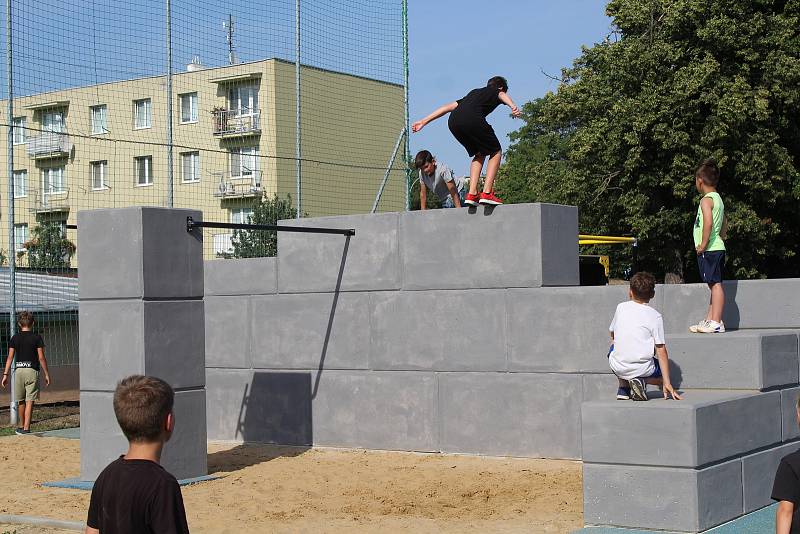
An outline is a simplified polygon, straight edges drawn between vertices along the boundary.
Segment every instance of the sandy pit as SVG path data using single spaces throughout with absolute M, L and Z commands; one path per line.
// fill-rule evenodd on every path
M 192 533 L 222 534 L 248 532 L 319 532 L 326 533 L 379 532 L 449 533 L 482 532 L 568 533 L 582 527 L 581 467 L 579 462 L 327 449 L 301 449 L 211 442 L 209 446 L 209 472 L 223 478 L 182 488 L 188 520 Z M 79 441 L 29 436 L 0 437 L 0 456 L 4 476 L 0 481 L 0 513 L 40 516 L 66 520 L 85 520 L 90 492 L 42 487 L 40 483 L 75 477 L 79 474 Z M 55 533 L 63 531 L 0 525 L 0 531 Z

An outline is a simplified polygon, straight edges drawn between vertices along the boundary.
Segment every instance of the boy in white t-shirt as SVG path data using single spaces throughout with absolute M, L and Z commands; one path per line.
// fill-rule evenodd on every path
M 617 400 L 647 401 L 646 384 L 661 385 L 665 400 L 671 395 L 674 400 L 681 400 L 680 395 L 674 390 L 670 381 L 668 354 L 666 349 L 662 315 L 647 304 L 655 296 L 655 278 L 650 273 L 642 272 L 636 274 L 630 279 L 629 296 L 630 300 L 619 304 L 609 328 L 612 344 L 608 354 L 609 364 L 619 381 Z

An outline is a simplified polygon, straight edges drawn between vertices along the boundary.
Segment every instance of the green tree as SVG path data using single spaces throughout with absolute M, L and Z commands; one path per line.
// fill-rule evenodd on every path
M 76 248 L 74 243 L 67 239 L 60 224 L 53 222 L 46 222 L 34 227 L 32 231 L 32 238 L 24 244 L 27 251 L 29 268 L 45 270 L 70 268 L 71 259 L 75 252 Z
M 277 232 L 273 231 L 243 230 L 234 230 L 232 238 L 233 254 L 223 256 L 238 258 L 268 257 L 277 255 Z M 249 221 L 250 224 L 269 225 L 276 225 L 279 220 L 296 218 L 297 210 L 293 207 L 290 195 L 283 199 L 276 194 L 271 198 L 265 196 L 259 197 L 254 207 L 253 214 Z
M 523 106 L 525 125 L 515 133 L 497 188 L 512 200 L 535 200 L 579 205 L 583 233 L 632 234 L 640 238 L 641 267 L 662 275 L 669 273 L 694 280 L 696 273 L 691 227 L 699 198 L 694 188 L 693 168 L 703 159 L 714 156 L 722 167 L 720 190 L 729 217 L 728 273 L 738 278 L 797 275 L 800 262 L 797 254 L 800 237 L 796 205 L 800 195 L 800 31 L 800 1 L 766 0 L 751 3 L 732 0 L 613 0 L 606 6 L 615 28 L 606 40 L 584 51 L 571 67 L 563 70 L 559 89 Z

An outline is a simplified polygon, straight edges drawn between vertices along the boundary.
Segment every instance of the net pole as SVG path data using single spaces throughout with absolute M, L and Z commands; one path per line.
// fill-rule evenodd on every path
M 174 185 L 173 166 L 174 162 L 173 147 L 173 55 L 171 30 L 172 26 L 171 16 L 172 12 L 171 0 L 166 0 L 166 37 L 167 59 L 167 104 L 166 108 L 167 118 L 167 204 L 170 208 L 174 206 Z
M 409 137 L 410 129 L 409 98 L 409 54 L 408 31 L 408 0 L 402 0 L 402 22 L 403 26 L 402 30 L 404 73 L 404 125 L 405 129 L 404 158 L 404 166 L 406 170 L 405 189 L 405 210 L 410 211 L 411 191 L 410 185 L 411 173 L 409 166 L 410 152 L 410 141 Z
M 14 336 L 16 329 L 16 288 L 15 271 L 16 251 L 14 231 L 15 215 L 14 211 L 13 142 L 13 84 L 12 72 L 13 67 L 12 30 L 12 0 L 6 0 L 6 41 L 8 98 L 7 107 L 8 125 L 7 152 L 8 194 L 7 199 L 8 205 L 9 245 L 8 249 L 9 275 L 9 328 L 10 336 Z M 12 361 L 9 378 L 10 382 L 10 424 L 16 427 L 18 420 L 18 415 L 15 391 L 15 362 Z
M 301 175 L 302 165 L 301 158 L 302 154 L 301 149 L 301 69 L 300 61 L 301 57 L 301 23 L 300 19 L 301 13 L 300 0 L 296 0 L 295 5 L 295 79 L 296 129 L 295 150 L 296 172 L 296 218 L 302 218 L 302 190 Z

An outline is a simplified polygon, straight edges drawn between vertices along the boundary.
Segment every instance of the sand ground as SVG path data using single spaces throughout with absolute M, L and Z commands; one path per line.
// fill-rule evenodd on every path
M 484 532 L 568 533 L 582 527 L 582 493 L 580 462 L 326 449 L 302 449 L 211 442 L 209 446 L 208 471 L 223 478 L 182 488 L 191 532 L 200 534 L 318 532 L 322 533 L 383 532 L 445 533 Z M 79 475 L 79 441 L 29 436 L 0 437 L 0 462 L 4 475 L 0 480 L 0 513 L 42 516 L 65 520 L 85 521 L 90 492 L 42 487 L 40 483 L 74 477 Z M 63 531 L 0 525 L 0 532 L 54 534 Z

